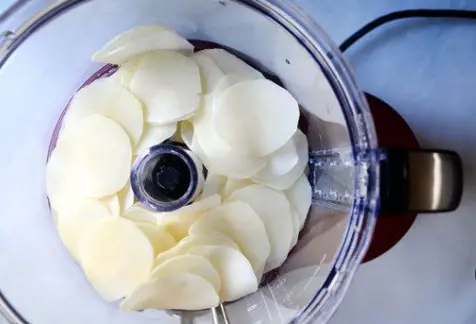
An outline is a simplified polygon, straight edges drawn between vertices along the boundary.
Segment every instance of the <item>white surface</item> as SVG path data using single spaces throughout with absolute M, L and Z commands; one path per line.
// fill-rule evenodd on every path
M 471 324 L 476 322 L 476 283 L 474 279 L 474 272 L 476 265 L 476 224 L 474 196 L 476 188 L 476 176 L 472 167 L 476 161 L 476 152 L 473 148 L 476 131 L 473 118 L 476 107 L 476 65 L 474 61 L 476 54 L 476 22 L 444 22 L 436 21 L 426 22 L 416 21 L 397 22 L 374 33 L 353 48 L 348 55 L 364 90 L 369 91 L 390 103 L 405 117 L 415 131 L 421 143 L 428 147 L 445 147 L 457 150 L 464 159 L 466 175 L 466 191 L 462 206 L 457 212 L 449 215 L 420 216 L 406 237 L 391 251 L 379 259 L 361 267 L 347 296 L 331 324 Z M 297 0 L 299 4 L 314 16 L 335 41 L 339 42 L 369 20 L 392 10 L 421 7 L 436 8 L 476 8 L 472 0 L 409 0 L 391 1 L 369 0 Z M 2 1 L 0 8 L 6 4 Z

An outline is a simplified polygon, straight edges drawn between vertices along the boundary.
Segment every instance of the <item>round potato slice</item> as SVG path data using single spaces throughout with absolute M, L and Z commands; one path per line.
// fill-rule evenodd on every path
M 193 234 L 185 237 L 173 248 L 158 255 L 155 261 L 156 266 L 178 255 L 188 253 L 192 249 L 196 247 L 210 245 L 214 245 L 225 246 L 234 249 L 239 250 L 238 245 L 230 238 L 224 234 L 216 231 L 210 231 L 203 233 Z
M 176 240 L 180 240 L 188 235 L 188 231 L 190 227 L 204 212 L 221 204 L 221 199 L 220 195 L 216 194 L 201 200 L 198 200 L 187 206 L 183 207 L 176 211 L 163 213 L 157 213 L 158 220 L 157 224 L 166 228 L 168 232 L 174 236 Z
M 119 216 L 121 211 L 120 201 L 119 200 L 118 195 L 113 195 L 100 199 L 100 203 L 101 201 L 108 209 L 111 214 L 115 216 Z
M 264 167 L 266 163 L 266 159 L 253 157 L 242 154 L 238 152 L 220 138 L 214 128 L 215 112 L 214 99 L 213 95 L 205 95 L 203 98 L 203 105 L 201 110 L 197 114 L 194 119 L 194 137 L 197 141 L 197 147 L 201 149 L 196 152 L 208 169 L 213 170 L 213 172 L 235 178 L 244 179 L 254 176 L 258 171 Z
M 97 200 L 87 199 L 73 204 L 58 214 L 58 228 L 59 234 L 63 242 L 75 259 L 79 258 L 78 244 L 88 229 L 98 221 L 102 219 L 113 218 L 113 215 L 103 203 Z
M 219 68 L 226 74 L 235 74 L 244 76 L 251 79 L 262 79 L 264 78 L 263 74 L 236 56 L 223 49 L 209 49 L 198 52 L 202 55 L 205 55 L 213 59 Z
M 173 31 L 163 26 L 157 25 L 152 25 L 148 26 L 142 26 L 133 28 L 118 35 L 111 40 L 101 49 L 92 56 L 93 61 L 117 64 L 120 64 L 137 55 L 148 52 L 160 50 L 169 50 L 182 52 L 187 55 L 192 53 L 194 47 L 186 40 Z
M 212 58 L 209 57 L 200 52 L 197 52 L 191 57 L 196 61 L 200 68 L 202 84 L 203 93 L 209 93 L 213 92 L 216 86 L 219 82 L 221 78 L 225 75 Z
M 147 283 L 142 285 L 123 301 L 119 307 L 123 310 L 163 309 L 186 310 L 196 310 L 209 309 L 219 305 L 219 297 L 214 288 L 210 283 L 201 277 L 190 273 L 176 273 L 154 279 Z
M 147 280 L 153 264 L 153 249 L 148 239 L 142 231 L 131 221 L 121 218 L 111 218 L 96 222 L 83 236 L 79 244 L 79 259 L 86 276 L 91 284 L 102 297 L 104 299 L 108 301 L 119 299 L 132 293 L 139 285 Z
M 271 246 L 270 256 L 267 259 L 264 271 L 266 272 L 274 269 L 278 267 L 286 260 L 293 237 L 294 228 L 290 205 L 286 197 L 283 193 L 261 185 L 252 185 L 234 192 L 228 200 L 231 201 L 242 201 L 248 203 L 261 219 L 263 221 Z
M 127 89 L 107 78 L 105 79 L 99 79 L 79 90 L 73 98 L 69 106 L 63 122 L 65 129 L 71 124 L 82 118 L 96 114 L 109 118 L 118 123 L 126 132 L 135 146 L 138 142 L 143 132 L 143 110 L 142 103 L 131 93 Z
M 198 108 L 202 91 L 199 68 L 196 62 L 189 58 L 176 52 L 164 51 L 147 54 L 141 60 L 139 66 L 131 82 L 131 90 L 145 105 L 145 118 L 147 122 L 164 125 L 186 119 Z
M 174 257 L 162 263 L 153 270 L 150 276 L 151 279 L 178 273 L 190 273 L 201 277 L 208 281 L 214 288 L 216 292 L 219 292 L 221 288 L 221 280 L 219 274 L 210 261 L 203 257 L 198 255 L 185 254 Z
M 237 243 L 240 249 L 250 262 L 252 266 L 257 278 L 260 278 L 263 272 L 264 266 L 270 252 L 270 244 L 263 221 L 247 203 L 241 202 L 228 202 L 212 209 L 203 214 L 191 227 L 189 231 L 191 235 L 197 235 L 206 233 L 210 231 L 218 231 L 230 237 L 233 241 Z
M 291 138 L 285 145 L 271 154 L 267 158 L 267 162 L 266 166 L 257 173 L 254 178 L 268 180 L 272 180 L 285 174 L 291 171 L 298 163 L 299 159 L 296 148 L 293 138 Z
M 164 229 L 156 225 L 144 222 L 137 222 L 135 223 L 142 232 L 146 235 L 150 242 L 153 248 L 155 257 L 159 254 L 172 248 L 176 245 L 176 241 L 171 234 L 170 234 Z
M 221 192 L 223 199 L 226 199 L 236 191 L 240 189 L 244 188 L 253 184 L 252 180 L 246 179 L 239 179 L 227 178 L 227 180 Z
M 234 301 L 257 291 L 258 289 L 258 281 L 256 276 L 250 263 L 240 251 L 228 247 L 220 246 L 203 246 L 192 249 L 189 253 L 199 255 L 208 259 L 219 274 L 221 279 L 221 290 L 219 290 L 220 301 L 229 302 Z
M 122 64 L 114 74 L 109 77 L 109 79 L 119 84 L 128 89 L 130 89 L 130 87 L 131 81 L 133 77 L 139 66 L 140 60 L 140 56 L 132 59 Z
M 300 230 L 302 229 L 301 225 L 301 221 L 300 217 L 297 213 L 297 212 L 293 210 L 292 212 L 293 230 L 293 236 L 291 241 L 290 250 L 295 246 L 298 241 Z
M 285 193 L 292 207 L 295 212 L 299 217 L 299 222 L 300 224 L 299 229 L 302 229 L 307 218 L 308 213 L 312 203 L 312 189 L 306 174 L 302 174 L 299 178 L 290 188 L 285 191 Z
M 287 173 L 279 177 L 272 179 L 267 180 L 259 178 L 253 178 L 253 181 L 270 187 L 277 190 L 285 190 L 292 186 L 296 181 L 303 173 L 308 163 L 309 157 L 308 142 L 306 137 L 299 129 L 292 138 L 295 144 L 299 159 L 297 164 Z
M 123 213 L 133 205 L 135 200 L 135 196 L 130 183 L 129 180 L 124 187 L 119 191 L 117 195 L 119 200 L 120 205 L 120 209 Z
M 211 173 L 209 172 L 206 179 L 205 180 L 204 187 L 201 194 L 202 199 L 210 196 L 216 194 L 220 194 L 227 180 L 226 176 Z
M 67 191 L 71 190 L 79 196 L 93 198 L 102 198 L 116 193 L 125 185 L 129 177 L 131 165 L 131 145 L 129 137 L 117 123 L 105 117 L 98 115 L 93 115 L 78 120 L 65 129 L 54 153 L 52 169 L 47 170 L 47 176 L 52 178 L 48 180 L 49 192 L 52 196 L 62 187 Z M 64 177 L 59 177 L 58 174 L 64 174 Z M 59 172 L 53 168 L 60 168 Z
M 126 210 L 122 215 L 123 218 L 136 222 L 140 222 L 149 223 L 155 225 L 157 224 L 158 217 L 158 213 L 157 213 L 146 208 L 143 204 L 139 202 L 140 203 L 136 203 Z
M 144 132 L 136 148 L 135 153 L 139 154 L 153 146 L 161 144 L 165 141 L 173 136 L 177 129 L 177 123 L 172 123 L 165 125 L 160 125 L 146 124 Z
M 227 89 L 236 84 L 241 82 L 250 80 L 250 78 L 242 75 L 236 74 L 227 74 L 221 78 L 215 88 L 214 94 L 215 96 L 219 96 L 224 93 Z
M 180 123 L 180 132 L 181 138 L 184 144 L 193 151 L 193 147 L 194 127 L 192 123 L 192 122 L 185 120 Z
M 216 110 L 215 119 L 213 125 L 219 137 L 232 147 L 247 155 L 260 157 L 268 155 L 285 145 L 297 130 L 299 115 L 299 107 L 297 102 L 287 90 L 266 79 L 258 79 L 237 83 L 216 98 L 215 102 Z

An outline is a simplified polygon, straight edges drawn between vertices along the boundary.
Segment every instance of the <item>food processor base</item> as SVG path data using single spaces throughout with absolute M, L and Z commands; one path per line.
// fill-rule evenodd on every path
M 420 146 L 411 128 L 395 109 L 382 100 L 368 93 L 365 93 L 374 120 L 378 141 L 380 147 L 386 147 L 406 149 L 418 149 Z M 411 227 L 416 218 L 417 213 L 407 213 L 405 214 L 388 216 L 383 214 L 378 216 L 371 244 L 364 259 L 363 263 L 371 261 L 379 257 L 388 251 L 401 240 Z

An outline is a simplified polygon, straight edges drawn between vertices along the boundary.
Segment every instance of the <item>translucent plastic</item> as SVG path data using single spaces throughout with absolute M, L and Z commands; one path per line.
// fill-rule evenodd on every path
M 152 311 L 124 312 L 100 299 L 87 282 L 78 266 L 60 242 L 47 202 L 44 177 L 45 163 L 54 128 L 71 96 L 102 65 L 90 62 L 90 55 L 118 33 L 138 25 L 163 23 L 189 39 L 212 41 L 240 52 L 263 70 L 277 76 L 302 105 L 302 125 L 311 146 L 313 166 L 314 203 L 297 245 L 281 268 L 268 276 L 258 292 L 226 306 L 231 323 L 324 323 L 331 316 L 340 302 L 369 242 L 374 224 L 378 187 L 378 167 L 372 151 L 376 146 L 375 132 L 365 103 L 340 55 L 319 28 L 303 14 L 285 0 L 173 0 L 74 0 L 43 7 L 49 1 L 27 1 L 0 18 L 0 26 L 5 31 L 0 54 L 0 100 L 3 111 L 0 127 L 2 154 L 0 158 L 0 202 L 3 207 L 0 230 L 0 308 L 12 322 L 42 324 L 141 324 L 206 323 L 213 322 L 209 311 L 194 313 Z

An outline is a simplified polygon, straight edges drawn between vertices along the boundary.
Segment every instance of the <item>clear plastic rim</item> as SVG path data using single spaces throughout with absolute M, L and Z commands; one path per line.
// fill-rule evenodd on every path
M 325 323 L 334 313 L 340 304 L 358 267 L 361 262 L 370 243 L 374 227 L 378 205 L 379 185 L 379 166 L 375 152 L 377 145 L 376 134 L 369 108 L 363 94 L 357 87 L 352 71 L 337 48 L 317 24 L 307 15 L 287 0 L 228 0 L 241 3 L 255 9 L 272 18 L 298 40 L 302 44 L 321 66 L 335 92 L 344 112 L 352 143 L 355 166 L 355 196 L 348 225 L 332 270 L 324 284 L 311 301 L 291 323 Z M 75 6 L 92 0 L 61 0 L 52 5 L 47 1 L 40 0 L 44 5 L 44 9 L 34 14 L 25 22 L 14 30 L 6 30 L 1 34 L 0 45 L 0 68 L 20 44 L 46 23 Z M 29 324 L 2 293 L 0 287 L 0 312 L 11 324 Z M 20 13 L 25 6 L 32 2 L 27 0 L 19 0 L 0 16 L 0 25 L 10 18 Z

